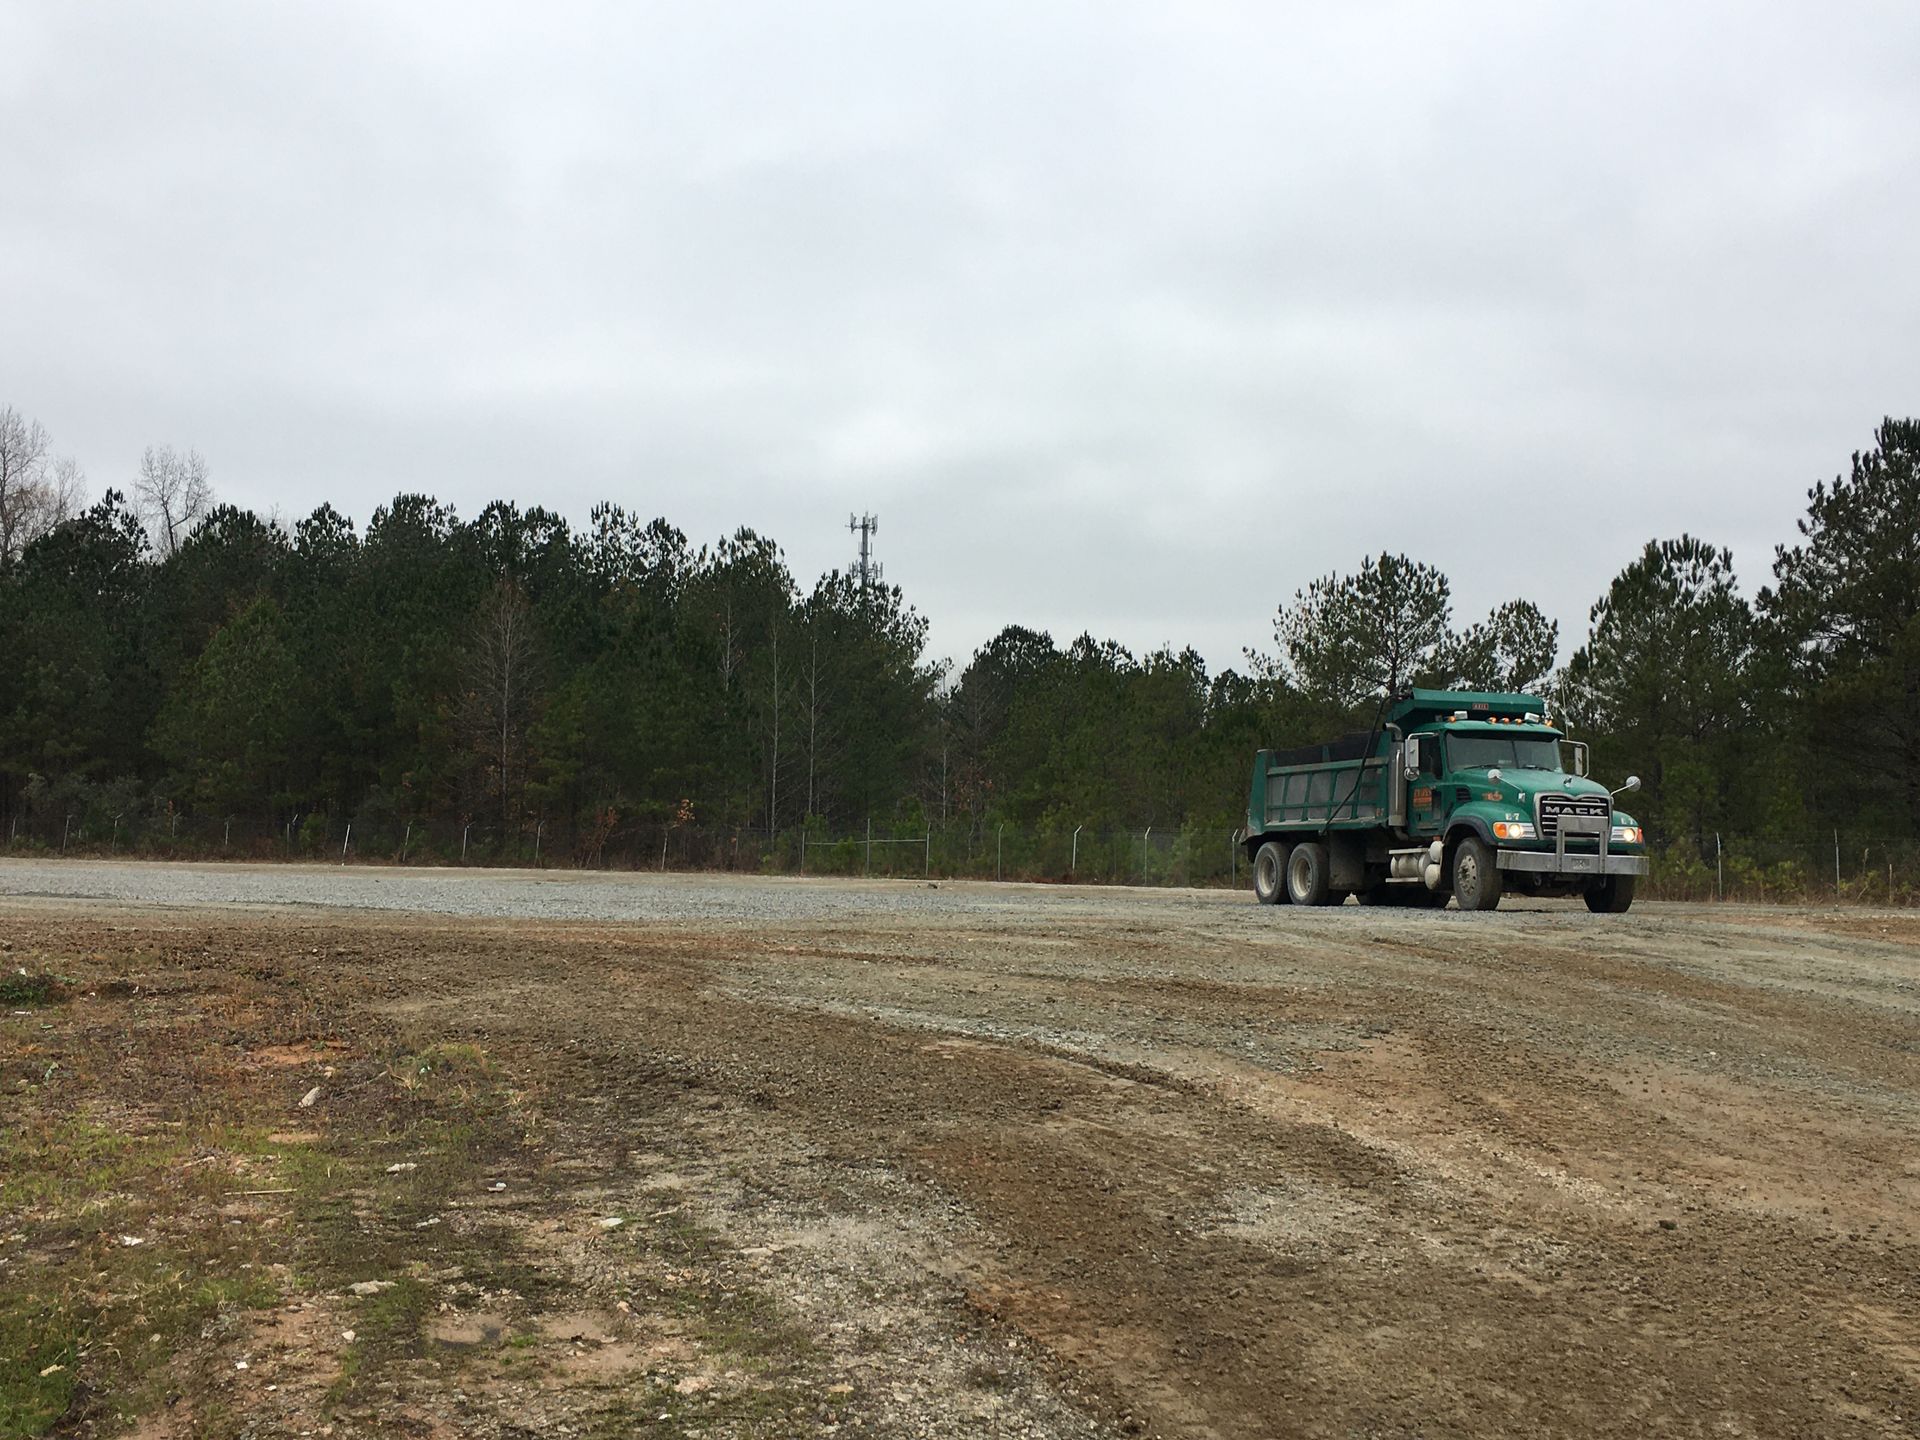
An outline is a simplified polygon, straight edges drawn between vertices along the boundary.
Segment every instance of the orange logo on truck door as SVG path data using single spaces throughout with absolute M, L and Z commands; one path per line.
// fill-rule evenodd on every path
M 1434 791 L 1430 786 L 1416 789 L 1411 793 L 1411 804 L 1416 807 L 1430 807 L 1434 801 Z

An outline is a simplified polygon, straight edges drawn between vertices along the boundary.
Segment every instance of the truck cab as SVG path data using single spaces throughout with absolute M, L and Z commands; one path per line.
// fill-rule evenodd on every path
M 1614 793 L 1587 776 L 1587 748 L 1549 723 L 1542 700 L 1526 695 L 1413 689 L 1395 698 L 1378 729 L 1300 751 L 1259 751 L 1249 803 L 1248 848 L 1258 896 L 1269 903 L 1325 903 L 1352 893 L 1368 904 L 1443 904 L 1450 895 L 1462 909 L 1494 909 L 1504 893 L 1584 897 L 1590 909 L 1618 914 L 1631 904 L 1638 876 L 1648 872 L 1643 834 L 1633 817 L 1614 808 Z

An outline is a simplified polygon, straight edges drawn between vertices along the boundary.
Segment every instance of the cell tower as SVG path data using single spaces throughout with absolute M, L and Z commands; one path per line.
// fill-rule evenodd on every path
M 853 577 L 863 591 L 881 580 L 884 568 L 871 558 L 871 539 L 878 529 L 877 517 L 864 513 L 857 518 L 850 516 L 849 531 L 859 536 L 859 548 L 858 557 L 853 568 Z

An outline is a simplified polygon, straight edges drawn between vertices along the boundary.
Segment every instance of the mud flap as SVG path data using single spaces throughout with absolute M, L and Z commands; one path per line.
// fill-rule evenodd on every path
M 1359 835 L 1335 831 L 1326 838 L 1329 861 L 1329 885 L 1332 890 L 1354 892 L 1366 888 L 1366 841 Z

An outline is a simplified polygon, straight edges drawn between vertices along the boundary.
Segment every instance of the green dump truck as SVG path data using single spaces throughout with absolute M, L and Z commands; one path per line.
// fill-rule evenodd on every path
M 1543 700 L 1527 695 L 1414 689 L 1393 697 L 1376 729 L 1315 746 L 1257 752 L 1250 791 L 1246 845 L 1256 896 L 1263 904 L 1338 905 L 1352 894 L 1360 903 L 1443 907 L 1450 895 L 1462 910 L 1492 910 L 1505 894 L 1582 897 L 1595 913 L 1625 913 L 1648 866 L 1641 829 L 1632 817 L 1614 809 L 1616 795 L 1639 788 L 1635 776 L 1617 793 L 1587 778 L 1587 747 L 1548 723 Z

